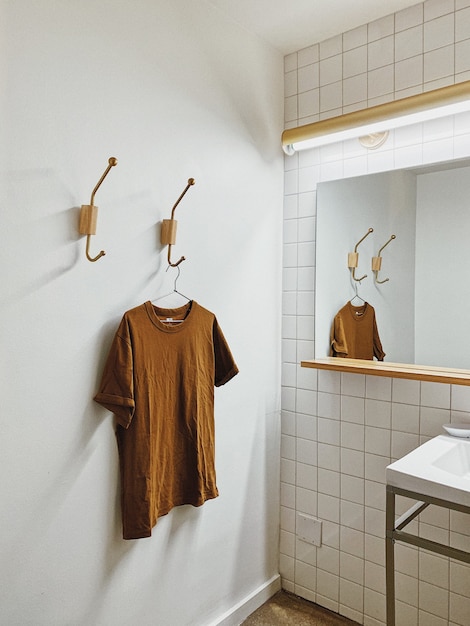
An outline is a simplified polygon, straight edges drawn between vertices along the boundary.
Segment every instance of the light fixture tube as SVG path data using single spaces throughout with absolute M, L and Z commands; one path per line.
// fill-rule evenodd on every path
M 463 82 L 356 111 L 339 116 L 322 120 L 295 128 L 284 130 L 282 137 L 282 145 L 286 154 L 290 155 L 297 151 L 316 147 L 348 139 L 361 137 L 369 134 L 382 132 L 411 124 L 434 119 L 470 110 L 470 80 Z

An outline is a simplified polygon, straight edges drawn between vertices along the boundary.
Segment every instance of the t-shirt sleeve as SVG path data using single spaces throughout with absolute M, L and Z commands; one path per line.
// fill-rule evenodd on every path
M 378 328 L 375 316 L 374 315 L 373 332 L 373 349 L 374 355 L 378 361 L 383 361 L 386 355 L 383 349 L 378 330 Z
M 134 400 L 133 367 L 132 349 L 126 320 L 123 318 L 111 346 L 103 372 L 98 392 L 95 396 L 94 400 L 115 414 L 119 424 L 125 428 L 129 428 L 134 412 L 135 404 Z
M 348 346 L 343 321 L 341 315 L 337 314 L 334 319 L 331 329 L 330 338 L 330 356 L 337 357 L 348 357 Z
M 222 331 L 216 319 L 214 319 L 213 330 L 213 338 L 215 362 L 215 372 L 214 383 L 216 387 L 222 386 L 237 374 L 239 371 Z

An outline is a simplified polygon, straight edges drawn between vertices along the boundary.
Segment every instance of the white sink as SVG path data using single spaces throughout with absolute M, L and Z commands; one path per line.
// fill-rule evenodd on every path
M 417 493 L 442 499 L 463 505 L 470 506 L 470 439 L 464 439 L 446 435 L 439 435 L 420 446 L 386 468 L 386 480 L 387 484 L 409 490 Z

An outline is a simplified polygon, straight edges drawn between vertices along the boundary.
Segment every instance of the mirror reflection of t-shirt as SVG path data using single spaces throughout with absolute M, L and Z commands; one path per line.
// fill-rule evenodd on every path
M 378 361 L 383 361 L 385 356 L 378 331 L 374 308 L 367 302 L 360 306 L 354 306 L 349 302 L 341 308 L 335 316 L 332 326 L 330 340 L 331 351 L 329 356 L 348 358 L 371 360 L 375 357 Z

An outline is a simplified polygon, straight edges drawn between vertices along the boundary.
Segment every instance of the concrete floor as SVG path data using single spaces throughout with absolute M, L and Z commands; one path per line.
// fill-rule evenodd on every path
M 245 620 L 241 626 L 357 626 L 357 623 L 310 602 L 284 591 L 280 591 Z

